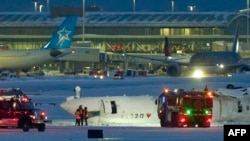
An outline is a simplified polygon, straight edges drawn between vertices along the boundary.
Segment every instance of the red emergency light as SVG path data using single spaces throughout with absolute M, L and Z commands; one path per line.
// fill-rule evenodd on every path
M 213 96 L 212 92 L 208 92 L 207 95 L 209 98 L 213 98 Z
M 23 97 L 21 100 L 21 102 L 25 103 L 29 102 L 29 99 L 27 97 Z
M 186 122 L 186 120 L 183 116 L 180 120 L 181 124 L 182 123 Z

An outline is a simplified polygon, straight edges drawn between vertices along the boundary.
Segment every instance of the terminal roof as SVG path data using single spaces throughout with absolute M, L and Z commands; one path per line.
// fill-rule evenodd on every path
M 85 20 L 85 26 L 114 27 L 116 26 L 121 27 L 121 26 L 144 27 L 150 26 L 151 27 L 209 27 L 220 26 L 225 27 L 236 15 L 237 17 L 238 12 L 86 12 L 84 22 Z M 34 12 L 28 12 L 24 13 L 18 12 L 2 12 L 0 15 L 0 26 L 57 26 L 65 19 L 62 17 L 52 18 L 50 13 L 46 12 L 40 12 L 42 13 Z M 82 24 L 82 17 L 79 17 L 78 21 L 78 25 L 81 26 Z

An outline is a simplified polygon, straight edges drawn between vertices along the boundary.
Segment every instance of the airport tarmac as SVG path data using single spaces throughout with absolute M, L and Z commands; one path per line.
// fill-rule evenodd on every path
M 24 132 L 20 129 L 0 129 L 0 140 L 17 141 L 15 140 L 22 141 L 75 141 L 96 140 L 109 140 L 132 141 L 167 141 L 165 140 L 174 141 L 223 141 L 223 127 L 199 128 L 172 128 L 150 127 L 90 127 L 86 127 L 82 126 L 78 127 L 72 126 L 48 126 L 44 133 L 39 132 L 35 129 L 33 129 L 28 132 Z
M 98 130 L 103 132 L 103 138 L 99 139 L 93 138 L 95 140 L 151 140 L 155 141 L 159 140 L 182 141 L 223 141 L 223 123 L 214 125 L 210 128 L 161 128 L 160 125 L 155 125 L 151 127 L 146 127 L 122 126 L 117 125 L 113 126 L 95 126 L 91 125 L 87 127 L 74 127 L 74 117 L 59 107 L 60 103 L 64 102 L 68 96 L 74 95 L 73 89 L 77 86 L 81 87 L 83 96 L 91 96 L 126 95 L 152 95 L 156 96 L 160 95 L 164 87 L 175 88 L 182 88 L 186 90 L 194 88 L 203 89 L 206 85 L 211 89 L 215 89 L 224 87 L 229 83 L 244 86 L 249 86 L 250 74 L 238 74 L 231 77 L 214 77 L 216 76 L 199 79 L 181 77 L 179 78 L 173 78 L 165 76 L 147 77 L 138 77 L 126 78 L 122 80 L 114 80 L 110 78 L 102 79 L 103 80 L 98 79 L 74 76 L 60 77 L 28 78 L 20 78 L 13 80 L 6 80 L 0 81 L 0 87 L 13 87 L 20 88 L 31 96 L 32 100 L 38 103 L 43 103 L 37 106 L 47 111 L 52 123 L 47 125 L 45 132 L 39 132 L 35 129 L 31 129 L 30 132 L 24 132 L 20 129 L 0 129 L 0 139 L 9 140 L 30 141 L 28 140 L 37 141 L 45 140 L 48 141 L 52 140 L 69 141 L 79 141 L 88 139 L 88 130 Z M 56 105 L 51 105 L 48 103 L 53 103 Z

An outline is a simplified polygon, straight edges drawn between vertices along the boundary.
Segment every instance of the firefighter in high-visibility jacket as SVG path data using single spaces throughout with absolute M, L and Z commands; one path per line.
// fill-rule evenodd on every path
M 87 108 L 88 107 L 84 107 L 83 113 L 83 117 L 85 122 L 85 126 L 89 125 L 88 124 L 88 120 L 87 122 L 89 115 Z
M 79 109 L 77 109 L 75 113 L 75 126 L 80 126 L 81 114 Z

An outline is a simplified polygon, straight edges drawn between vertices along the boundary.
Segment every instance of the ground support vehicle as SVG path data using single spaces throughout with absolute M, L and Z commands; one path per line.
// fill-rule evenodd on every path
M 209 91 L 206 87 L 204 90 L 196 90 L 194 89 L 189 91 L 185 91 L 181 89 L 175 91 L 171 91 L 167 89 L 165 89 L 158 99 L 158 109 L 157 109 L 159 120 L 160 118 L 160 123 L 161 127 L 197 127 L 195 126 L 202 127 L 210 127 L 212 119 L 212 115 L 213 101 L 214 92 Z
M 47 114 L 44 110 L 38 109 L 35 108 L 34 104 L 29 97 L 25 94 L 19 89 L 13 88 L 0 88 L 0 127 L 7 127 L 22 128 L 25 132 L 29 131 L 30 128 L 37 128 L 39 132 L 41 132 L 45 131 L 46 126 L 45 124 L 46 122 L 50 122 L 50 120 L 48 120 Z
M 115 75 L 114 73 L 113 79 L 116 80 L 124 79 L 123 75 L 116 73 Z

